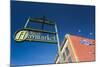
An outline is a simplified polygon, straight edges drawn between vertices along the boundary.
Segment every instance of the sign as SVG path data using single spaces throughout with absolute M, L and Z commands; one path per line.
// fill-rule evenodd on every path
M 91 45 L 92 43 L 86 40 L 80 40 L 80 43 L 86 45 Z
M 31 21 L 32 22 L 36 22 L 42 24 L 41 26 L 45 26 L 44 25 L 44 24 L 49 25 L 56 25 L 54 23 L 46 19 L 46 20 L 43 18 L 44 19 L 40 18 L 29 18 L 25 25 L 23 29 L 20 30 L 15 33 L 15 38 L 14 38 L 16 42 L 30 41 L 41 42 L 55 43 L 57 43 L 56 39 L 57 41 L 56 36 L 56 32 L 48 31 L 44 30 L 43 27 L 41 28 L 43 29 L 37 29 L 27 28 L 28 23 Z
M 28 35 L 28 31 L 24 30 L 22 30 L 18 32 L 15 34 L 15 40 L 21 42 L 19 41 L 23 41 L 27 39 Z
M 33 41 L 46 42 L 53 43 L 57 43 L 56 40 L 56 39 L 55 35 L 51 35 L 46 33 L 37 32 L 26 30 L 20 30 L 22 31 L 18 31 L 15 36 L 15 40 L 18 42 L 27 41 Z

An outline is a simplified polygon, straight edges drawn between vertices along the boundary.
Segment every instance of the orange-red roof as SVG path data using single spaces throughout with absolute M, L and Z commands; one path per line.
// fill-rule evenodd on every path
M 73 46 L 75 50 L 75 52 L 80 62 L 81 61 L 94 61 L 95 59 L 95 40 L 90 39 L 82 37 L 70 35 L 70 38 L 72 42 Z

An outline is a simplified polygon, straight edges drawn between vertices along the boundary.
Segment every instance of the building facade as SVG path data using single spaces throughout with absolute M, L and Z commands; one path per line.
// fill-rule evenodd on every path
M 65 37 L 64 41 L 63 42 L 60 51 L 61 49 L 60 53 L 61 51 L 60 55 L 61 53 L 61 58 L 58 54 L 56 57 L 55 61 L 56 65 L 58 63 L 68 63 L 78 62 L 82 62 L 95 61 L 95 40 L 82 37 L 78 36 L 71 35 L 67 34 Z M 63 61 L 61 62 L 61 60 L 59 59 L 63 59 Z

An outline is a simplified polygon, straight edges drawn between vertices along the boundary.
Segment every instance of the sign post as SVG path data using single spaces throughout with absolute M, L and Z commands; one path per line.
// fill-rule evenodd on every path
M 15 41 L 18 42 L 26 41 L 30 41 L 34 42 L 32 41 L 39 42 L 45 42 L 50 43 L 57 44 L 58 49 L 58 53 L 60 57 L 60 61 L 62 64 L 63 60 L 60 48 L 60 43 L 58 33 L 57 27 L 56 23 L 55 23 L 52 21 L 47 19 L 43 16 L 44 17 L 37 18 L 33 18 L 29 17 L 26 23 L 25 22 L 24 28 L 20 30 L 15 33 Z M 42 25 L 42 29 L 39 29 L 29 28 L 26 26 L 30 23 L 28 22 L 32 23 L 35 22 L 33 23 L 38 23 Z M 44 29 L 45 24 L 46 25 L 54 26 L 55 28 L 55 32 L 53 31 L 48 31 Z
M 57 40 L 58 45 L 57 43 L 58 49 L 58 54 L 60 59 L 60 63 L 64 62 L 63 61 L 63 58 L 61 53 L 60 42 L 59 38 L 58 33 L 57 25 L 55 23 L 55 28 Z

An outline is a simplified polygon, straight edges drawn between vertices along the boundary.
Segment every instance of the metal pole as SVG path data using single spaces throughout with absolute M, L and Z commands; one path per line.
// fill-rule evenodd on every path
M 24 27 L 25 28 L 26 28 L 28 23 L 30 19 L 30 17 L 29 17 Z
M 60 48 L 60 43 L 58 34 L 57 25 L 55 23 L 55 28 L 56 34 L 58 45 L 57 44 L 58 48 L 58 53 L 61 64 L 63 61 L 63 60 Z
M 44 29 L 45 17 L 44 15 L 43 17 L 43 21 L 42 26 L 42 31 Z

